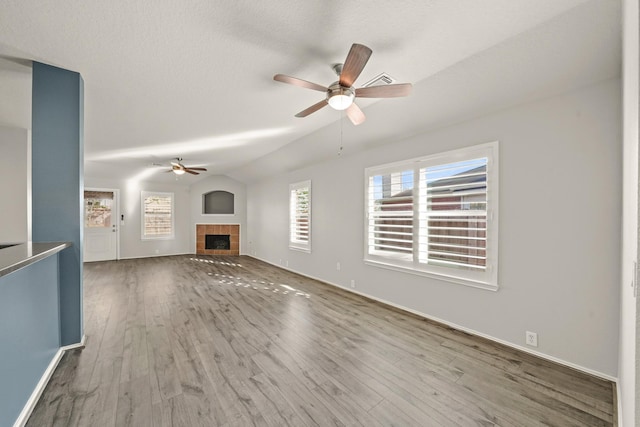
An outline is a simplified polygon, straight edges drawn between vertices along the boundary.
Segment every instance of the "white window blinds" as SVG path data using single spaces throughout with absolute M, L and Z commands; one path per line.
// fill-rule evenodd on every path
M 174 237 L 174 218 L 173 193 L 142 192 L 142 239 L 165 239 Z
M 420 168 L 420 237 L 419 258 L 420 262 L 460 269 L 486 270 L 487 216 L 487 157 L 471 160 L 424 168 Z
M 365 170 L 366 184 L 365 262 L 379 266 L 409 271 L 450 281 L 493 290 L 497 289 L 498 235 L 497 213 L 498 201 L 498 143 L 494 142 L 391 164 L 369 168 Z
M 413 250 L 414 219 L 413 194 L 413 170 L 398 170 L 391 172 L 370 176 L 368 190 L 368 228 L 367 233 L 369 253 L 392 257 L 400 259 L 411 259 Z

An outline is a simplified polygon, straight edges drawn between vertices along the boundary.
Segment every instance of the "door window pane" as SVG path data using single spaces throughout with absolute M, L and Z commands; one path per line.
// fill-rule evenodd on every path
M 113 193 L 109 192 L 86 191 L 85 193 L 84 204 L 84 211 L 85 227 L 90 228 L 109 228 L 112 224 L 112 211 Z

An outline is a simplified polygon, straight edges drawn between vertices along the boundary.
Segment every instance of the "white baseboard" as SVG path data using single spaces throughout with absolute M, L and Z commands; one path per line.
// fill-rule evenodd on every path
M 429 315 L 400 305 L 335 283 L 328 282 L 327 280 L 309 275 L 271 262 L 265 259 L 252 255 L 248 255 L 254 258 L 274 266 L 327 284 L 381 303 L 416 315 L 473 335 L 484 338 L 538 357 L 547 360 L 560 364 L 602 379 L 614 382 L 617 390 L 619 385 L 618 378 L 589 368 L 584 367 L 544 353 L 538 352 L 511 342 L 456 324 L 452 322 Z M 618 409 L 620 412 L 620 401 L 618 401 Z M 620 397 L 618 390 L 618 398 Z
M 84 348 L 85 346 L 86 337 L 83 333 L 83 335 L 80 342 L 78 343 L 71 344 L 60 348 L 63 352 L 66 351 L 72 350 L 78 348 Z
M 84 348 L 85 344 L 85 335 L 83 335 L 80 343 L 73 344 L 59 348 L 50 362 L 18 417 L 12 427 L 24 427 L 27 422 L 37 403 L 65 352 L 77 348 Z
M 14 424 L 13 427 L 23 427 L 28 420 L 40 397 L 62 357 L 64 353 L 61 347 L 55 354 L 42 376 Z
M 152 258 L 161 257 L 172 256 L 187 255 L 191 255 L 194 253 L 188 252 L 185 253 L 181 253 L 161 254 L 143 255 L 137 256 L 125 257 L 121 257 L 117 260 L 141 259 L 144 258 Z

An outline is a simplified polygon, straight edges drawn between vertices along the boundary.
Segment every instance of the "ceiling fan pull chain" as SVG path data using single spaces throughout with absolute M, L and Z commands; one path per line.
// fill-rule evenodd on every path
M 340 144 L 338 152 L 338 153 L 339 158 L 342 154 L 343 150 L 343 127 L 344 115 L 344 111 L 343 109 L 340 113 L 341 117 L 340 118 Z

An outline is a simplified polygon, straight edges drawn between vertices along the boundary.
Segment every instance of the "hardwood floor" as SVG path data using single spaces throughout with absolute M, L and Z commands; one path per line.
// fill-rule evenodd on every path
M 193 255 L 85 264 L 85 318 L 86 348 L 66 353 L 32 414 L 28 426 L 392 426 L 602 426 L 613 425 L 613 384 L 441 325 L 246 257 L 214 257 Z

